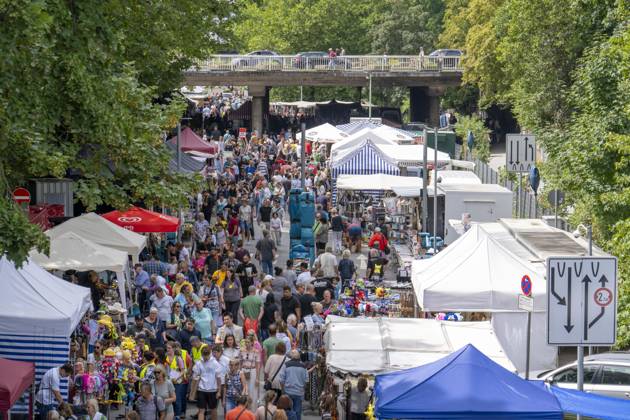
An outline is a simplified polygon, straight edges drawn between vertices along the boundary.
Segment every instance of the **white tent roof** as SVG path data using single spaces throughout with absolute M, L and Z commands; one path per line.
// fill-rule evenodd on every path
M 30 255 L 33 260 L 42 267 L 47 270 L 67 270 L 74 269 L 80 271 L 86 271 L 93 270 L 98 272 L 107 270 L 119 273 L 124 272 L 128 260 L 127 253 L 99 245 L 72 232 L 69 232 L 55 238 L 51 238 L 50 245 L 50 257 L 35 251 L 31 251 Z
M 439 359 L 469 343 L 473 345 L 493 360 L 511 371 L 516 370 L 501 347 L 489 322 L 467 322 L 439 321 L 431 319 L 396 318 L 348 318 L 328 316 L 326 326 L 325 341 L 327 366 L 332 370 L 355 374 L 376 374 L 419 366 Z
M 28 260 L 19 270 L 5 257 L 0 257 L 0 281 L 2 285 L 2 293 L 0 297 L 0 330 L 4 334 L 31 334 L 35 338 L 40 335 L 69 337 L 76 327 L 87 310 L 91 308 L 90 288 L 81 287 L 60 279 L 42 269 L 33 262 Z
M 381 190 L 385 191 L 408 190 L 418 191 L 422 188 L 423 182 L 422 178 L 415 177 L 408 177 L 384 174 L 358 175 L 353 175 L 341 174 L 337 179 L 337 190 Z
M 363 146 L 367 141 L 371 141 L 374 144 L 379 144 L 398 145 L 393 141 L 382 137 L 376 134 L 374 134 L 370 128 L 365 128 L 351 135 L 343 140 L 332 145 L 331 150 L 331 159 L 342 159 L 344 155 L 353 151 Z
M 373 133 L 378 135 L 389 140 L 391 140 L 398 144 L 405 143 L 411 143 L 415 142 L 415 138 L 409 133 L 402 130 L 385 125 L 381 125 L 372 129 Z
M 313 142 L 324 143 L 336 143 L 350 137 L 350 135 L 343 131 L 338 129 L 334 126 L 328 123 L 326 123 L 316 127 L 306 130 L 305 135 L 306 139 Z M 301 132 L 297 134 L 298 140 L 301 136 Z
M 482 183 L 478 176 L 474 172 L 470 171 L 452 170 L 444 170 L 442 171 L 438 171 L 438 182 L 440 185 L 455 184 L 461 185 L 462 184 L 480 184 Z M 431 178 L 432 180 L 435 172 L 433 169 L 431 172 Z
M 94 213 L 87 213 L 71 219 L 47 231 L 46 234 L 53 239 L 68 232 L 73 232 L 97 244 L 123 251 L 132 256 L 137 257 L 145 246 L 146 242 L 146 237 L 118 226 L 102 217 Z
M 529 275 L 533 283 L 533 294 L 536 311 L 544 311 L 546 289 L 545 268 L 542 262 L 532 262 L 535 256 L 525 249 L 514 238 L 510 241 L 510 234 L 498 223 L 481 223 L 472 225 L 471 229 L 437 255 L 427 260 L 415 260 L 412 269 L 412 280 L 419 304 L 425 311 L 448 311 L 519 312 L 517 297 L 520 292 L 520 283 L 523 275 Z
M 377 147 L 386 155 L 390 157 L 403 166 L 423 166 L 424 152 L 424 145 L 400 145 L 396 144 L 392 145 L 382 144 L 377 144 Z M 450 163 L 450 156 L 446 153 L 438 151 L 438 164 Z M 427 147 L 427 164 L 433 164 L 434 160 L 434 149 Z

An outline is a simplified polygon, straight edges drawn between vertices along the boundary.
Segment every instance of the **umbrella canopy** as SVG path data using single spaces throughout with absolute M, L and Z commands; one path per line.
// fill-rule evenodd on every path
M 401 418 L 406 419 L 500 419 L 563 419 L 563 414 L 560 405 L 555 397 L 539 387 L 523 379 L 492 361 L 472 345 L 469 344 L 459 350 L 435 362 L 407 370 L 380 375 L 376 376 L 375 391 L 376 400 L 375 415 L 381 419 Z
M 176 217 L 165 215 L 137 207 L 133 207 L 128 210 L 123 212 L 117 210 L 101 215 L 106 219 L 115 224 L 129 230 L 140 233 L 147 233 L 176 232 L 180 224 L 180 220 Z
M 194 152 L 212 155 L 217 152 L 216 148 L 212 146 L 201 138 L 196 134 L 188 126 L 181 131 L 180 140 L 180 149 L 185 152 Z M 177 143 L 177 137 L 175 136 L 169 140 L 169 143 L 176 145 Z
M 35 367 L 34 363 L 17 361 L 4 359 L 0 359 L 0 372 L 3 372 L 0 376 L 0 412 L 8 411 L 22 395 L 27 388 L 33 383 L 35 375 Z
M 314 127 L 305 131 L 305 135 L 306 139 L 313 142 L 322 143 L 335 143 L 345 139 L 349 137 L 350 135 L 343 131 L 328 123 L 326 123 L 315 127 Z M 301 132 L 297 134 L 297 138 L 301 138 Z

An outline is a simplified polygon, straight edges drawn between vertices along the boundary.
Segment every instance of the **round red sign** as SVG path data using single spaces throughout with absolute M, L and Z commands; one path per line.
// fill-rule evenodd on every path
M 20 187 L 14 190 L 12 194 L 13 199 L 16 203 L 20 204 L 25 203 L 30 203 L 31 199 L 31 197 L 30 193 L 27 189 Z

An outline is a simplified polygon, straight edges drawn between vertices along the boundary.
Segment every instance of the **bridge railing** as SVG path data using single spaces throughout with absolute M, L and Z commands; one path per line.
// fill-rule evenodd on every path
M 361 56 L 340 56 L 335 58 L 323 57 L 315 57 L 288 55 L 261 56 L 245 55 L 213 55 L 197 64 L 191 71 L 209 72 L 218 71 L 244 71 L 249 72 L 253 71 L 306 72 L 328 72 L 332 71 L 355 72 L 462 72 L 461 56 L 377 56 L 373 55 Z

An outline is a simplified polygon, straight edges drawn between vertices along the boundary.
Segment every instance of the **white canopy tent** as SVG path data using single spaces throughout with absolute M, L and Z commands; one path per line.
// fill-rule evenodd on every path
M 584 255 L 586 250 L 567 233 L 551 227 L 538 220 L 500 219 L 500 222 L 474 224 L 469 231 L 431 259 L 414 261 L 412 269 L 412 281 L 419 305 L 426 311 L 491 312 L 493 327 L 502 346 L 519 371 L 524 371 L 525 364 L 526 314 L 518 308 L 518 296 L 521 292 L 520 285 L 523 276 L 528 274 L 533 284 L 534 312 L 532 316 L 531 355 L 530 366 L 532 370 L 552 369 L 556 366 L 557 349 L 546 344 L 546 299 L 545 258 L 551 255 Z
M 146 237 L 121 227 L 92 212 L 75 217 L 47 231 L 46 234 L 53 239 L 62 235 L 68 232 L 73 232 L 99 245 L 116 249 L 125 252 L 130 255 L 135 263 L 139 261 L 139 256 L 146 245 Z
M 60 366 L 68 359 L 71 335 L 81 321 L 85 313 L 92 308 L 90 289 L 76 285 L 58 278 L 42 269 L 30 260 L 25 261 L 20 269 L 4 256 L 0 258 L 0 282 L 2 286 L 2 293 L 0 297 L 0 357 L 21 361 L 35 363 L 35 384 L 39 383 L 43 375 L 51 368 Z M 28 391 L 12 408 L 11 413 L 28 413 Z M 60 382 L 60 390 L 62 397 L 67 398 L 68 390 L 68 380 L 63 378 Z
M 332 125 L 328 123 L 326 123 L 315 127 L 314 127 L 305 131 L 305 136 L 307 140 L 317 143 L 336 143 L 350 137 L 350 135 Z M 297 139 L 301 138 L 301 132 L 297 133 Z
M 442 185 L 448 185 L 455 184 L 459 185 L 464 184 L 480 184 L 482 183 L 478 176 L 474 172 L 470 171 L 460 170 L 445 170 L 441 171 L 438 171 L 438 183 Z M 431 178 L 432 180 L 435 173 L 433 169 L 431 172 Z
M 397 162 L 399 166 L 424 166 L 424 145 L 397 145 L 377 144 L 377 147 L 385 154 Z M 449 155 L 446 153 L 438 151 L 438 167 L 449 164 L 451 160 Z M 433 165 L 434 161 L 434 149 L 427 147 L 427 163 Z
M 516 370 L 499 343 L 489 322 L 467 322 L 439 321 L 432 319 L 394 318 L 349 318 L 329 316 L 326 321 L 325 344 L 327 365 L 329 369 L 343 373 L 360 374 L 377 374 L 414 367 L 435 361 L 468 344 L 472 344 L 493 360 L 509 370 Z
M 20 269 L 5 257 L 0 257 L 0 277 L 2 284 L 2 293 L 0 297 L 0 334 L 13 334 L 26 335 L 31 334 L 31 340 L 41 335 L 65 337 L 69 337 L 81 320 L 86 311 L 92 308 L 92 303 L 89 288 L 78 286 L 63 280 L 45 271 L 31 260 L 26 261 Z
M 127 309 L 125 286 L 128 282 L 127 277 L 127 253 L 125 252 L 99 245 L 72 232 L 68 232 L 55 238 L 51 238 L 50 245 L 50 256 L 44 255 L 34 250 L 29 254 L 32 260 L 46 270 L 58 270 L 62 271 L 69 270 L 88 271 L 93 270 L 97 272 L 111 271 L 116 273 L 121 301 L 123 309 Z
M 360 175 L 355 175 L 341 174 L 337 179 L 337 190 L 376 190 L 391 191 L 407 189 L 418 191 L 422 188 L 423 182 L 422 178 L 412 177 L 407 177 L 378 173 L 380 174 Z
M 394 141 L 382 137 L 376 134 L 374 134 L 370 128 L 365 128 L 351 135 L 343 140 L 332 145 L 331 150 L 331 160 L 340 160 L 347 154 L 363 146 L 368 141 L 369 141 L 376 145 L 380 144 L 397 145 Z
M 415 144 L 415 138 L 409 133 L 403 130 L 392 127 L 385 125 L 381 125 L 377 127 L 372 129 L 373 133 L 389 140 L 393 141 L 397 144 Z

